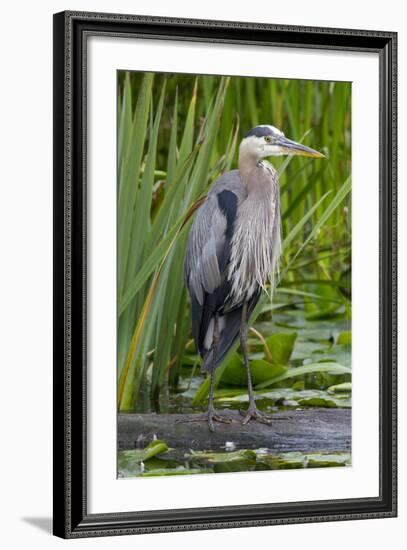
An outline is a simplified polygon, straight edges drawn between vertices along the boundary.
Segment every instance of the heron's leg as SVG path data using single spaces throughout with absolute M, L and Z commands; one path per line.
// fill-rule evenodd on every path
M 210 385 L 208 405 L 208 411 L 215 411 L 213 402 L 214 398 L 215 373 L 216 361 L 216 356 L 219 340 L 219 325 L 218 314 L 215 312 L 212 345 L 212 369 L 210 375 Z
M 249 405 L 247 411 L 239 411 L 244 415 L 243 424 L 247 424 L 252 418 L 262 423 L 271 424 L 272 418 L 258 409 L 255 402 L 255 398 L 253 390 L 251 376 L 247 347 L 248 323 L 248 319 L 247 302 L 244 302 L 242 309 L 241 323 L 240 330 L 240 336 L 241 344 L 247 376 L 247 383 L 249 399 Z
M 205 413 L 199 414 L 194 415 L 188 418 L 185 418 L 181 420 L 177 420 L 176 423 L 199 422 L 207 421 L 208 425 L 210 431 L 214 432 L 215 430 L 214 421 L 225 423 L 233 423 L 234 421 L 231 417 L 225 416 L 218 413 L 214 406 L 213 401 L 215 374 L 214 370 L 210 374 L 210 385 L 209 398 L 207 410 Z
M 180 422 L 199 422 L 204 420 L 208 422 L 209 430 L 215 432 L 214 421 L 225 423 L 232 423 L 232 418 L 220 415 L 216 410 L 214 406 L 214 393 L 215 377 L 216 355 L 217 348 L 219 340 L 219 336 L 218 315 L 216 314 L 214 318 L 214 326 L 212 346 L 213 360 L 213 366 L 210 375 L 210 385 L 208 405 L 207 412 L 203 414 L 197 415 L 193 418 L 183 420 Z
M 213 364 L 212 369 L 210 375 L 210 385 L 208 405 L 207 414 L 207 418 L 208 424 L 210 431 L 215 432 L 214 421 L 226 423 L 231 423 L 232 419 L 226 416 L 223 416 L 218 413 L 217 412 L 214 406 L 214 392 L 215 378 L 216 358 L 216 354 L 220 336 L 219 331 L 219 325 L 218 314 L 215 314 L 214 321 L 213 338 L 212 342 Z

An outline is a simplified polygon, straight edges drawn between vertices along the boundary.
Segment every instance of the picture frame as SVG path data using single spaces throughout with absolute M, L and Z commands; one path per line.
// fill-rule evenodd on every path
M 397 35 L 393 32 L 290 26 L 222 21 L 198 20 L 67 11 L 54 15 L 54 357 L 54 535 L 69 538 L 298 523 L 394 517 L 397 513 L 397 402 L 396 379 L 397 357 L 397 231 L 396 223 L 397 143 Z M 107 513 L 89 513 L 88 509 L 87 340 L 87 298 L 88 294 L 87 263 L 87 151 L 87 40 L 98 35 L 120 38 L 139 38 L 213 44 L 217 43 L 331 51 L 370 52 L 379 58 L 379 186 L 379 236 L 380 250 L 379 315 L 380 323 L 379 346 L 379 409 L 379 495 L 375 497 L 288 502 L 120 512 L 112 510 Z

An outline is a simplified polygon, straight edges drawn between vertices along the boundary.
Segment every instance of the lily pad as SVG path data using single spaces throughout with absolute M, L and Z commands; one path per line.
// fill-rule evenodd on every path
M 119 459 L 128 462 L 144 462 L 158 454 L 168 451 L 168 446 L 164 441 L 160 440 L 154 440 L 147 445 L 144 449 L 134 449 L 122 451 L 119 452 Z
M 351 367 L 351 346 L 343 344 L 339 345 L 335 344 L 326 349 L 321 353 L 316 353 L 305 359 L 304 358 L 303 364 L 313 363 L 317 360 L 318 362 L 323 361 L 327 361 L 331 362 L 334 361 L 343 365 L 347 367 Z
M 277 376 L 281 374 L 286 370 L 285 366 L 279 364 L 271 363 L 263 359 L 257 359 L 250 361 L 250 370 L 253 384 L 257 384 L 269 379 L 271 377 Z M 229 362 L 222 376 L 222 383 L 241 386 L 247 386 L 247 377 L 246 368 L 237 353 L 236 355 L 240 359 Z
M 270 457 L 270 460 L 274 469 L 294 469 L 305 468 L 307 464 L 306 459 L 304 454 L 295 452 L 289 453 L 283 453 L 279 455 Z
M 308 341 L 306 342 L 301 341 L 297 341 L 291 357 L 292 360 L 299 360 L 303 361 L 308 359 L 315 360 L 316 354 L 321 354 L 327 351 L 330 346 L 330 342 L 326 341 L 325 343 Z
M 297 336 L 296 332 L 287 333 L 283 332 L 278 332 L 280 333 L 275 333 L 268 337 L 266 340 L 267 345 L 271 353 L 272 359 L 273 364 L 283 365 L 287 365 L 293 351 L 295 343 Z
M 321 407 L 346 409 L 351 407 L 350 392 L 344 392 L 336 394 L 329 393 L 325 390 L 295 390 L 291 388 L 278 388 L 272 389 L 255 390 L 256 395 L 257 405 L 263 410 L 262 403 L 269 407 L 275 405 L 282 406 L 287 409 L 295 409 L 299 407 Z M 250 400 L 246 389 L 238 390 L 233 393 L 223 393 L 222 390 L 215 394 L 216 401 L 223 404 L 246 403 Z
M 311 454 L 307 455 L 307 467 L 311 468 L 322 467 L 333 467 L 346 466 L 350 464 L 351 454 L 346 453 L 336 454 Z
M 352 335 L 351 331 L 343 331 L 339 333 L 336 339 L 336 344 L 343 345 L 350 345 L 352 342 Z
M 343 383 L 334 385 L 329 387 L 327 391 L 330 393 L 336 393 L 351 392 L 352 388 L 352 383 L 350 382 L 345 382 Z
M 248 460 L 254 462 L 256 461 L 256 455 L 255 451 L 251 450 L 237 450 L 239 451 L 222 452 L 200 451 L 192 451 L 189 455 L 190 460 L 202 460 L 202 459 L 211 463 L 226 463 L 239 462 L 243 460 Z
M 187 468 L 183 466 L 181 466 L 174 468 L 167 468 L 152 470 L 145 471 L 136 477 L 153 477 L 175 475 L 191 475 L 196 474 L 209 473 L 210 471 L 206 469 L 194 468 Z
M 346 466 L 351 463 L 351 457 L 350 453 L 343 452 L 331 453 L 312 453 L 290 452 L 275 454 L 270 453 L 265 450 L 259 450 L 257 456 L 257 465 L 261 465 L 260 469 L 293 469 L 312 468 L 331 467 Z
M 335 408 L 338 406 L 337 405 L 335 401 L 336 400 L 319 397 L 310 397 L 312 398 L 299 399 L 298 404 L 302 406 L 313 407 L 320 407 Z
M 285 409 L 316 406 L 331 408 L 350 408 L 351 404 L 350 396 L 350 392 L 344 392 L 336 394 L 329 393 L 325 390 L 313 389 L 302 389 L 296 390 L 292 388 L 276 388 L 274 389 L 264 389 L 255 391 L 257 404 L 260 409 L 265 409 L 275 405 L 284 407 Z M 215 391 L 215 400 L 223 406 L 244 403 L 248 402 L 249 399 L 247 389 L 243 389 L 229 390 L 227 389 Z
M 291 333 L 278 332 L 273 334 L 265 340 L 272 357 L 271 362 L 258 358 L 250 361 L 250 366 L 252 381 L 254 385 L 258 384 L 284 373 L 293 350 L 297 335 L 295 332 Z M 242 359 L 239 354 L 235 352 L 227 362 L 221 377 L 222 383 L 242 386 L 246 386 L 247 382 L 247 375 L 245 366 Z
M 254 470 L 256 466 L 256 461 L 241 460 L 243 461 L 229 462 L 221 462 L 214 464 L 214 473 L 227 473 L 231 472 L 250 471 Z

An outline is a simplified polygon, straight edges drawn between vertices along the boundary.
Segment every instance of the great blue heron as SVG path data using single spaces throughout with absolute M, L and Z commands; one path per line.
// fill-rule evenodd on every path
M 240 334 L 241 347 L 247 374 L 249 405 L 243 420 L 244 425 L 252 419 L 269 424 L 271 417 L 257 409 L 252 386 L 247 347 L 248 320 L 268 279 L 272 282 L 277 269 L 281 248 L 280 229 L 279 182 L 277 170 L 263 158 L 282 155 L 300 155 L 317 158 L 325 156 L 317 151 L 286 138 L 281 131 L 270 125 L 260 125 L 249 131 L 241 142 L 239 150 L 239 169 L 225 173 L 214 182 L 203 205 L 198 210 L 189 235 L 185 260 L 185 278 L 192 302 L 192 330 L 197 349 L 203 360 L 202 371 L 209 373 L 211 378 L 207 413 L 195 419 L 207 419 L 210 431 L 214 431 L 214 421 L 231 422 L 230 418 L 218 414 L 213 403 L 215 371 Z

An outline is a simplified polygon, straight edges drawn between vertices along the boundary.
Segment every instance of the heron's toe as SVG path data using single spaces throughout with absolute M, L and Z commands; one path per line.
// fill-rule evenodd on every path
M 265 415 L 256 416 L 256 418 L 255 419 L 260 422 L 265 424 L 270 425 L 272 424 L 272 417 L 264 414 Z
M 215 420 L 222 423 L 225 423 L 229 424 L 233 422 L 233 419 L 227 416 L 219 415 L 220 414 L 216 414 L 213 416 L 214 420 Z
M 248 410 L 240 410 L 240 412 L 244 417 L 242 421 L 242 425 L 246 425 L 252 419 L 265 424 L 270 425 L 272 424 L 272 416 L 265 413 L 261 411 L 255 406 L 249 406 Z

